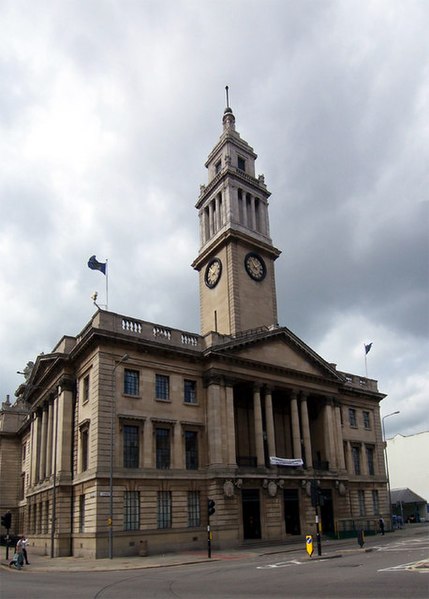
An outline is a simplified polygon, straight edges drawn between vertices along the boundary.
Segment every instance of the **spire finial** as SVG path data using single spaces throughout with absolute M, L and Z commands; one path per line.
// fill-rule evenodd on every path
M 229 105 L 229 87 L 227 86 L 225 87 L 226 97 L 226 107 L 224 111 L 223 120 L 224 131 L 226 130 L 230 130 L 234 131 L 235 129 L 235 118 L 233 114 L 233 112 Z

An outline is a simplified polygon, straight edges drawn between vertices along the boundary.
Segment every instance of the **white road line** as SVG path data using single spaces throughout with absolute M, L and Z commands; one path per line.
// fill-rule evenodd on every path
M 416 564 L 421 562 L 421 560 L 418 562 L 410 562 L 408 563 L 390 567 L 382 569 L 379 569 L 378 572 L 386 572 L 393 571 L 408 570 L 416 565 Z

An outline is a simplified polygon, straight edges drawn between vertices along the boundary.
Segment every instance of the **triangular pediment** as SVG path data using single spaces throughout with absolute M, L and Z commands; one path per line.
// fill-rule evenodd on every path
M 275 331 L 259 332 L 234 339 L 216 348 L 212 348 L 216 354 L 227 354 L 232 355 L 237 359 L 242 359 L 271 367 L 276 367 L 308 375 L 328 377 L 341 380 L 341 375 L 336 370 L 334 366 L 328 363 L 290 331 L 284 327 Z
M 263 342 L 236 352 L 240 357 L 272 365 L 299 371 L 315 375 L 320 375 L 321 369 L 309 361 L 307 357 L 286 344 L 284 340 L 279 339 L 270 341 Z

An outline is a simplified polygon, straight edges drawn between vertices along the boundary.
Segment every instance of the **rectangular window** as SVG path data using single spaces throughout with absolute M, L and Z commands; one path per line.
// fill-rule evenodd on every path
M 375 474 L 374 463 L 374 448 L 371 446 L 366 446 L 367 463 L 368 467 L 368 471 L 369 475 L 373 475 Z
M 188 527 L 200 527 L 200 495 L 199 491 L 188 491 Z
M 139 530 L 140 526 L 140 491 L 124 491 L 124 530 Z
M 245 159 L 241 157 L 238 157 L 237 160 L 237 165 L 238 169 L 244 172 L 245 172 Z
M 89 448 L 88 444 L 89 436 L 89 431 L 87 427 L 81 429 L 81 471 L 83 472 L 88 469 L 88 454 Z
M 128 369 L 124 369 L 124 394 L 138 396 L 139 394 L 139 371 Z
M 171 528 L 172 524 L 171 503 L 171 491 L 159 491 L 157 499 L 158 506 L 157 513 L 157 525 L 159 529 Z
M 220 173 L 221 169 L 221 160 L 219 160 L 215 165 L 215 174 L 216 174 Z
M 365 514 L 365 494 L 364 490 L 358 490 L 358 496 L 359 510 L 359 514 L 360 516 L 364 516 Z
M 85 496 L 84 494 L 79 496 L 79 532 L 82 533 L 84 532 L 85 522 Z
M 352 408 L 349 408 L 349 423 L 351 427 L 356 428 L 357 426 L 356 414 L 356 410 Z
M 132 425 L 124 425 L 123 430 L 123 464 L 125 468 L 139 468 L 139 427 Z
M 170 469 L 170 429 L 166 428 L 157 428 L 155 432 L 156 438 L 156 469 Z
M 169 376 L 164 375 L 156 374 L 156 399 L 169 400 Z
M 186 465 L 186 469 L 191 470 L 198 470 L 198 433 L 195 431 L 185 431 L 185 447 Z
M 360 447 L 358 446 L 352 446 L 352 455 L 354 468 L 354 472 L 357 476 L 361 474 L 360 455 Z
M 184 402 L 187 403 L 197 404 L 196 391 L 196 381 L 192 380 L 184 380 Z
M 371 429 L 370 422 L 370 413 L 367 411 L 363 411 L 363 422 L 365 430 L 369 430 Z
M 378 490 L 373 490 L 372 493 L 373 515 L 377 515 L 380 513 L 379 510 L 379 497 Z
M 89 401 L 90 385 L 90 378 L 89 374 L 84 377 L 83 381 L 82 396 L 82 402 L 85 403 Z

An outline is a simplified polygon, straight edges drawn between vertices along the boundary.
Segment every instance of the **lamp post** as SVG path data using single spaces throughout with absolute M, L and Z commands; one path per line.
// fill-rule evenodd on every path
M 122 363 L 127 361 L 129 357 L 128 354 L 124 354 L 114 367 L 112 371 L 111 380 L 111 389 L 112 393 L 111 400 L 111 410 L 110 433 L 110 460 L 109 483 L 109 494 L 110 504 L 108 526 L 109 524 L 109 558 L 113 559 L 113 475 L 114 453 L 114 433 L 115 411 L 115 378 L 116 370 Z
M 386 441 L 385 434 L 384 420 L 389 417 L 396 415 L 400 413 L 400 411 L 396 411 L 382 417 L 382 428 L 384 448 L 384 452 L 386 469 L 387 480 L 388 492 L 389 510 L 390 528 L 392 525 L 392 517 L 391 498 L 390 481 L 387 450 L 387 445 Z

